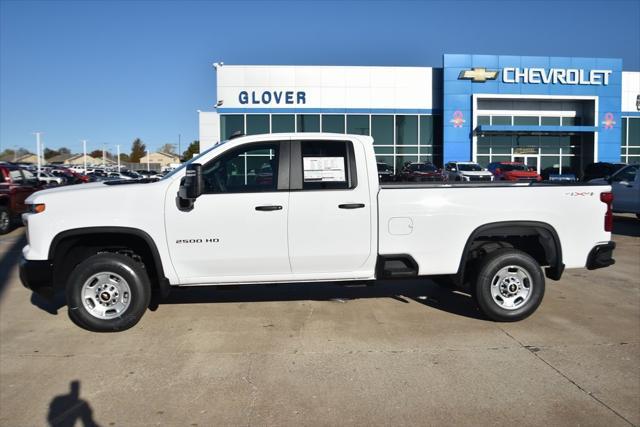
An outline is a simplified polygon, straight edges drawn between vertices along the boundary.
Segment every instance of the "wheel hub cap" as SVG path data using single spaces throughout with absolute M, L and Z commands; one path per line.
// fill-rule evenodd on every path
M 82 299 L 84 307 L 91 315 L 97 318 L 105 320 L 111 319 L 120 316 L 126 311 L 130 304 L 130 288 L 127 282 L 120 275 L 110 272 L 101 272 L 93 275 L 86 280 L 82 288 Z
M 493 301 L 503 309 L 514 310 L 523 306 L 529 300 L 532 290 L 532 281 L 531 276 L 527 270 L 520 266 L 508 266 L 499 270 L 494 276 L 491 283 L 491 293 Z

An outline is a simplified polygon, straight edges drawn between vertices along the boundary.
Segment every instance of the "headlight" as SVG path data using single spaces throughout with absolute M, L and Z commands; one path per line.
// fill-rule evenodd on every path
M 41 203 L 39 204 L 27 204 L 27 213 L 35 214 L 40 213 L 45 211 L 45 204 Z

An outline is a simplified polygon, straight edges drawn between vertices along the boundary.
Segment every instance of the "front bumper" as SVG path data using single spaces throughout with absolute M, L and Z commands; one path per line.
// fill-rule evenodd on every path
M 616 245 L 614 241 L 610 241 L 609 243 L 603 244 L 598 245 L 593 248 L 588 255 L 586 267 L 590 270 L 607 267 L 615 264 L 615 260 L 612 257 L 613 251 Z
M 20 261 L 19 268 L 19 273 L 22 284 L 27 288 L 45 296 L 51 295 L 53 290 L 52 282 L 53 270 L 51 263 L 47 260 L 26 260 L 23 255 Z

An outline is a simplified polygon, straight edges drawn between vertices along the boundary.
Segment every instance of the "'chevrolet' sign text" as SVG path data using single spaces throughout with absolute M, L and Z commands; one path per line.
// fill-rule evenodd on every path
M 553 68 L 549 69 L 539 68 L 528 68 L 506 67 L 502 71 L 502 82 L 507 83 L 548 84 L 581 85 L 608 85 L 610 76 L 612 72 L 611 70 L 594 70 L 586 71 L 582 69 L 563 69 Z

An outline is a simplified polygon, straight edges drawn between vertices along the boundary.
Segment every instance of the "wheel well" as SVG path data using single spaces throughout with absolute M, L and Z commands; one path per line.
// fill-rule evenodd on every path
M 478 261 L 486 255 L 498 249 L 505 248 L 517 249 L 530 255 L 542 266 L 547 267 L 545 273 L 548 278 L 558 280 L 564 269 L 560 241 L 554 228 L 547 224 L 535 222 L 508 222 L 491 224 L 479 228 L 472 233 L 465 247 L 458 272 L 455 276 L 456 283 L 460 285 L 466 284 L 473 278 L 477 271 Z
M 73 233 L 57 237 L 53 242 L 49 258 L 53 266 L 53 281 L 54 287 L 64 287 L 70 274 L 76 266 L 91 256 L 101 252 L 112 252 L 124 254 L 145 265 L 152 287 L 157 287 L 162 281 L 166 281 L 155 245 L 153 247 L 143 236 L 124 232 L 92 232 L 83 234 Z

